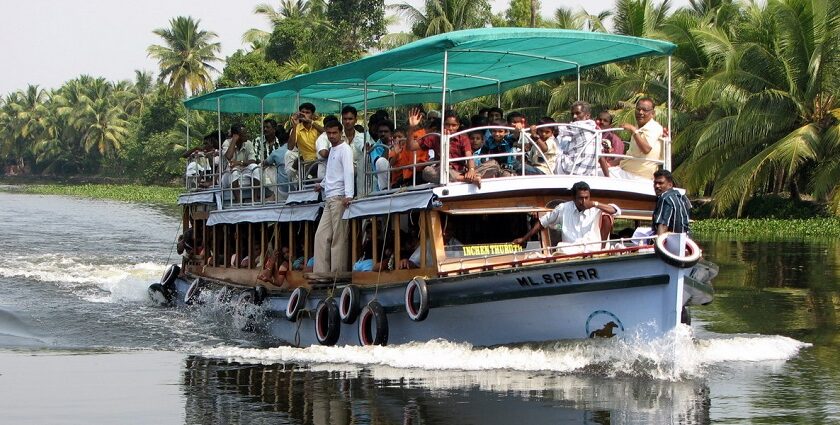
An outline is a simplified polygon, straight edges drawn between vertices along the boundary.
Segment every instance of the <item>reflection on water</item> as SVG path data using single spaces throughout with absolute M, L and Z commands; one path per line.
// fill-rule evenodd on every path
M 509 423 L 581 423 L 598 424 L 621 423 L 709 423 L 709 388 L 700 380 L 672 382 L 626 378 L 608 378 L 527 373 L 503 370 L 478 372 L 409 370 L 380 367 L 358 369 L 336 366 L 303 366 L 293 363 L 263 365 L 245 364 L 191 356 L 186 361 L 183 383 L 187 422 L 250 423 L 356 424 L 360 423 L 385 424 L 459 423 L 464 424 Z

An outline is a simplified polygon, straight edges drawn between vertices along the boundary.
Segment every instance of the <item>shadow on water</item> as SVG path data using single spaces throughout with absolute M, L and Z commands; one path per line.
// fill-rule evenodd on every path
M 497 423 L 582 423 L 587 424 L 632 423 L 709 423 L 709 388 L 701 381 L 670 382 L 649 380 L 535 374 L 501 370 L 480 372 L 407 370 L 379 367 L 361 369 L 319 366 L 304 366 L 293 363 L 265 365 L 244 364 L 194 356 L 186 359 L 182 385 L 185 396 L 186 420 L 192 423 L 263 423 L 340 424 L 404 424 L 447 423 L 474 424 Z

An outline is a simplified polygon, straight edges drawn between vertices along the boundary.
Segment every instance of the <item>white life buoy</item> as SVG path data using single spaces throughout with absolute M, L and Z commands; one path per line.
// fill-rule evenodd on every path
M 654 247 L 656 253 L 667 263 L 673 266 L 683 268 L 691 268 L 701 259 L 702 252 L 699 246 L 692 240 L 686 237 L 685 255 L 680 255 L 674 254 L 666 247 L 668 236 L 673 233 L 667 232 L 657 236 Z
M 316 309 L 315 318 L 315 327 L 316 337 L 320 345 L 333 346 L 337 342 L 340 335 L 341 321 L 339 315 L 338 307 L 334 298 L 330 297 L 320 301 Z
M 425 280 L 420 277 L 416 277 L 407 284 L 405 291 L 405 308 L 410 319 L 417 322 L 425 320 L 429 312 L 429 298 L 427 286 Z M 419 298 L 418 302 L 415 302 L 415 298 Z
M 358 316 L 361 309 L 360 304 L 360 297 L 359 288 L 354 285 L 347 285 L 342 291 L 339 301 L 339 314 L 340 318 L 343 323 L 352 324 Z
M 286 319 L 293 322 L 296 321 L 299 313 L 305 307 L 306 299 L 308 296 L 308 291 L 302 287 L 297 287 L 292 293 L 289 298 L 286 310 Z
M 362 346 L 375 345 L 387 345 L 388 335 L 388 324 L 387 317 L 383 308 L 377 301 L 372 301 L 363 308 L 360 314 L 358 328 L 359 341 Z

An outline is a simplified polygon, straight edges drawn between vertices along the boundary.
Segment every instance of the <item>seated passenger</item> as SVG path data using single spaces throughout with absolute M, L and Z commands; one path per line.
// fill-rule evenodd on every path
M 607 229 L 602 226 L 602 214 L 608 214 L 608 220 L 621 213 L 619 207 L 614 204 L 604 204 L 591 200 L 589 184 L 581 181 L 574 184 L 571 189 L 574 195 L 573 201 L 561 203 L 552 211 L 542 216 L 526 235 L 513 241 L 514 244 L 518 244 L 524 247 L 528 240 L 544 228 L 561 224 L 562 241 L 556 245 L 562 254 L 574 254 L 601 249 L 602 241 L 608 237 L 611 227 Z
M 377 128 L 378 140 L 368 148 L 368 154 L 370 161 L 370 167 L 373 178 L 373 191 L 390 190 L 390 174 L 388 170 L 390 167 L 389 159 L 391 147 L 393 143 L 393 133 L 394 129 L 393 122 L 387 119 L 384 119 L 378 122 Z
M 555 174 L 576 175 L 596 175 L 598 165 L 596 160 L 597 152 L 595 129 L 595 123 L 591 118 L 591 106 L 586 102 L 578 101 L 572 104 L 571 113 L 573 119 L 570 124 L 575 127 L 567 127 L 561 134 L 568 142 L 568 148 L 558 153 Z
M 417 109 L 413 108 L 409 113 L 409 138 L 408 143 L 410 151 L 427 151 L 432 150 L 438 155 L 441 150 L 441 137 L 437 135 L 428 135 L 416 141 L 413 136 L 413 131 L 417 129 L 420 122 L 421 115 Z M 451 161 L 447 171 L 449 182 L 462 182 L 473 183 L 480 187 L 481 178 L 476 173 L 476 168 L 472 159 L 458 161 Z M 473 155 L 469 140 L 464 134 L 457 137 L 449 137 L 449 158 L 468 157 Z M 435 164 L 424 168 L 422 173 L 424 181 L 432 183 L 440 183 L 441 170 L 442 164 Z M 444 121 L 444 130 L 447 135 L 457 132 L 460 125 L 457 115 L 453 112 L 447 112 Z
M 391 186 L 392 188 L 412 185 L 414 167 L 410 167 L 414 162 L 414 154 L 420 151 L 410 151 L 407 146 L 407 130 L 403 129 L 398 129 L 394 131 L 393 143 L 388 158 L 389 163 L 391 168 L 408 167 L 394 170 L 391 174 Z
M 229 187 L 251 187 L 253 184 L 253 180 L 261 180 L 260 169 L 257 165 L 254 146 L 252 142 L 247 140 L 247 132 L 243 124 L 238 123 L 231 126 L 231 139 L 226 140 L 222 150 L 226 159 L 228 160 L 228 176 Z M 234 192 L 234 197 L 238 199 L 239 192 Z M 223 182 L 226 180 L 223 175 Z
M 615 133 L 611 131 L 602 133 L 603 152 L 618 155 L 623 155 L 625 151 L 624 141 Z M 608 112 L 604 111 L 599 113 L 595 121 L 598 129 L 608 129 L 612 127 L 613 116 Z M 621 158 L 603 158 L 606 163 L 610 166 L 618 166 L 621 161 Z
M 277 141 L 270 149 L 266 158 L 262 163 L 265 168 L 266 178 L 266 183 L 274 194 L 266 200 L 286 199 L 290 190 L 288 175 L 286 170 L 285 157 L 288 150 L 287 139 L 282 137 L 277 137 L 276 130 L 276 122 L 273 120 L 266 120 L 264 126 L 264 131 L 268 141 L 273 127 L 274 135 Z M 267 177 L 273 172 L 274 179 L 271 183 Z
M 399 265 L 399 269 L 406 269 L 419 268 L 421 260 L 421 247 L 417 239 L 418 245 L 409 258 L 402 258 Z M 454 237 L 453 226 L 449 226 L 448 220 L 443 223 L 443 235 L 444 247 L 456 247 L 464 245 L 459 240 Z M 433 243 L 431 240 L 427 240 L 426 247 L 426 258 L 427 262 L 431 261 Z
M 655 113 L 653 99 L 645 97 L 636 102 L 635 115 L 638 127 L 631 124 L 622 124 L 621 127 L 632 134 L 631 140 L 627 154 L 635 158 L 621 159 L 619 166 L 610 167 L 606 176 L 630 179 L 652 180 L 655 172 L 660 164 L 651 161 L 662 159 L 662 151 L 667 133 L 663 127 L 654 119 Z
M 527 153 L 526 157 L 528 164 L 544 175 L 549 175 L 553 174 L 556 167 L 556 161 L 558 146 L 558 142 L 554 136 L 555 127 L 543 127 L 531 126 L 531 133 L 535 146 L 529 143 L 524 147 Z M 551 117 L 543 117 L 538 121 L 538 125 L 551 124 L 555 122 Z
M 317 138 L 315 142 L 317 169 L 316 177 L 319 179 L 323 178 L 326 171 L 326 163 L 331 146 L 330 141 L 328 140 L 326 132 L 322 132 Z M 337 117 L 333 115 L 329 115 L 323 118 L 324 125 L 326 128 L 327 123 L 339 121 Z

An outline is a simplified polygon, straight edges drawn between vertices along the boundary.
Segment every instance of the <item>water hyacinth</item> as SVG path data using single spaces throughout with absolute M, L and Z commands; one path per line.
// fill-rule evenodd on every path
M 90 184 L 70 185 L 48 184 L 46 185 L 34 185 L 16 186 L 13 190 L 25 193 L 51 195 L 63 195 L 101 199 L 106 199 L 130 202 L 135 202 L 165 205 L 173 205 L 177 204 L 177 198 L 182 189 L 177 187 L 150 186 L 123 184 Z
M 692 232 L 700 236 L 727 235 L 742 237 L 760 236 L 765 237 L 783 236 L 787 237 L 794 236 L 840 236 L 840 218 L 777 219 L 761 218 L 743 218 L 741 219 L 706 219 L 694 221 L 691 225 Z

